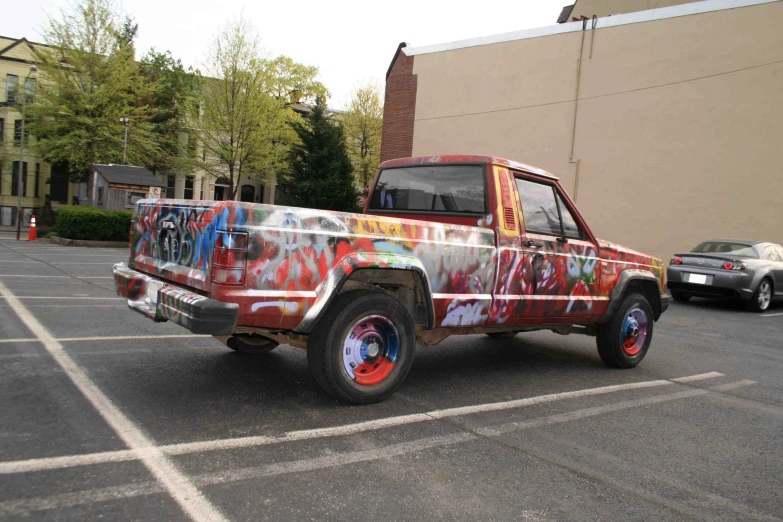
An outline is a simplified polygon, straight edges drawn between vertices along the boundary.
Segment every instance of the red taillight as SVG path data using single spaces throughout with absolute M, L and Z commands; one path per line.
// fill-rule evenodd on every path
M 748 266 L 744 263 L 740 262 L 735 264 L 731 262 L 725 262 L 723 265 L 723 269 L 730 270 L 743 270 Z
M 734 266 L 733 263 L 729 262 L 725 262 L 723 265 L 723 268 L 727 270 L 731 270 Z
M 227 232 L 218 232 L 212 259 L 212 281 L 216 283 L 231 285 L 240 285 L 244 283 L 248 238 L 247 233 Z
M 682 260 L 680 257 L 676 257 L 676 256 L 672 258 L 672 263 L 677 265 L 681 265 L 682 264 Z

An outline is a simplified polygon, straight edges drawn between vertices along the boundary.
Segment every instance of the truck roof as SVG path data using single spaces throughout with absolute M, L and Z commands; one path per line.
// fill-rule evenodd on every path
M 493 156 L 477 155 L 437 155 L 435 156 L 427 156 L 400 158 L 384 161 L 379 168 L 396 167 L 407 165 L 438 164 L 449 163 L 475 163 L 496 164 L 523 171 L 556 180 L 560 179 L 545 170 L 533 166 L 511 160 L 506 159 Z

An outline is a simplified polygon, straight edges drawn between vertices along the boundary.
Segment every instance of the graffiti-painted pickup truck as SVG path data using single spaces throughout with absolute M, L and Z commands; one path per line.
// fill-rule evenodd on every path
M 610 366 L 626 368 L 639 364 L 650 346 L 654 323 L 668 306 L 669 296 L 664 294 L 665 276 L 661 260 L 595 238 L 574 204 L 555 177 L 540 169 L 503 159 L 481 156 L 438 156 L 387 161 L 380 166 L 362 214 L 358 214 L 238 202 L 151 199 L 138 201 L 132 221 L 130 263 L 114 265 L 117 292 L 128 299 L 129 306 L 157 321 L 173 321 L 194 333 L 218 336 L 232 349 L 247 353 L 265 353 L 282 343 L 306 349 L 310 373 L 320 386 L 335 397 L 355 404 L 384 400 L 400 386 L 412 366 L 415 344 L 434 345 L 450 335 L 481 334 L 503 339 L 525 331 L 548 329 L 561 334 L 578 333 L 596 336 L 599 357 Z

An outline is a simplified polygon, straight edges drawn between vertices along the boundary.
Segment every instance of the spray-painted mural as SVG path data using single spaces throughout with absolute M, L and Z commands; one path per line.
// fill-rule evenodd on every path
M 543 322 L 561 319 L 588 323 L 604 313 L 621 271 L 636 268 L 653 272 L 663 290 L 663 262 L 610 243 L 575 240 L 563 243 L 546 236 L 535 237 L 543 246 L 534 252 L 522 245 L 522 239 L 533 237 L 517 231 L 502 233 L 503 208 L 497 208 L 474 227 L 379 216 L 243 203 L 172 200 L 143 200 L 137 205 L 131 237 L 131 268 L 187 287 L 189 295 L 165 294 L 167 307 L 175 310 L 178 297 L 191 300 L 200 295 L 239 304 L 239 325 L 309 332 L 321 312 L 348 276 L 360 268 L 406 269 L 420 278 L 432 299 L 435 327 L 489 326 Z M 136 301 L 147 292 L 145 281 L 135 281 L 132 270 L 117 274 L 118 292 Z

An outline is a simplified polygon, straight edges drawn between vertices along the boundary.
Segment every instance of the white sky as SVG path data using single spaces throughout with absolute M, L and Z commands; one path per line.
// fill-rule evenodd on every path
M 341 109 L 357 86 L 373 82 L 383 88 L 386 71 L 398 44 L 404 41 L 415 47 L 550 25 L 554 25 L 563 6 L 575 2 L 571 0 L 420 0 L 416 1 L 338 0 L 258 1 L 252 4 L 242 0 L 124 0 L 123 7 L 139 25 L 137 51 L 143 55 L 151 46 L 160 51 L 169 50 L 186 65 L 199 66 L 205 49 L 218 28 L 244 10 L 245 15 L 257 28 L 265 50 L 271 56 L 285 54 L 302 63 L 319 67 L 321 80 L 331 92 L 329 106 Z M 0 20 L 0 35 L 41 42 L 40 29 L 48 13 L 55 15 L 66 0 L 10 0 L 4 3 Z

